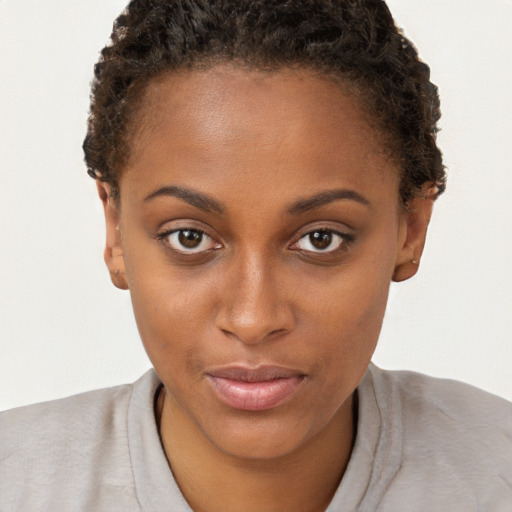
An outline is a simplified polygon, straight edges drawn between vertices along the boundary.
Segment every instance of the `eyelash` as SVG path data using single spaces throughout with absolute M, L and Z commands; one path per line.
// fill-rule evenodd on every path
M 212 237 L 209 236 L 205 231 L 195 228 L 181 228 L 179 229 L 175 229 L 158 234 L 157 238 L 161 241 L 168 247 L 175 252 L 181 255 L 195 255 L 202 254 L 208 251 L 219 249 L 222 245 L 219 243 L 215 243 Z M 192 233 L 196 235 L 200 235 L 202 238 L 199 244 L 199 248 L 204 241 L 204 237 L 211 239 L 215 246 L 208 249 L 204 249 L 196 251 L 183 249 L 183 250 L 178 249 L 175 247 L 173 247 L 168 239 L 172 236 L 187 233 L 187 232 Z
M 213 238 L 201 229 L 188 227 L 178 229 L 174 229 L 158 234 L 156 238 L 166 245 L 169 248 L 180 255 L 188 256 L 205 254 L 222 247 L 221 243 L 216 243 Z M 339 245 L 335 249 L 327 250 L 321 250 L 299 249 L 297 250 L 308 255 L 322 256 L 323 255 L 332 255 L 347 250 L 348 246 L 355 240 L 354 236 L 350 234 L 340 232 L 330 228 L 321 228 L 313 229 L 301 235 L 296 242 L 290 245 L 290 248 L 295 250 L 295 248 L 302 240 L 306 240 L 314 234 L 322 233 L 332 237 L 327 248 L 331 245 L 333 239 L 338 237 Z M 192 233 L 195 235 L 200 235 L 202 238 L 199 243 L 199 248 L 206 238 L 212 241 L 213 247 L 194 251 L 194 250 L 179 249 L 171 245 L 169 238 L 173 235 L 179 235 L 187 232 Z M 311 238 L 308 243 L 311 245 Z
M 340 232 L 332 229 L 323 227 L 311 230 L 301 236 L 291 247 L 297 246 L 300 242 L 304 240 L 312 247 L 312 241 L 311 239 L 312 235 L 316 234 L 329 235 L 330 239 L 328 247 L 333 243 L 337 237 L 339 246 L 330 250 L 325 250 L 303 249 L 303 253 L 318 255 L 332 255 L 338 253 L 347 249 L 350 244 L 354 241 L 354 236 L 349 234 Z

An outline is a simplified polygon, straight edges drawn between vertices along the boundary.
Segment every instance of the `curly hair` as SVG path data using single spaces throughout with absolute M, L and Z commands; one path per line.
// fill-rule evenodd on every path
M 110 44 L 103 49 L 99 61 L 95 66 L 87 133 L 83 145 L 88 172 L 92 177 L 110 183 L 114 197 L 119 198 L 119 175 L 130 153 L 129 130 L 133 115 L 149 81 L 162 73 L 185 69 L 205 69 L 219 63 L 230 63 L 260 70 L 277 70 L 287 67 L 299 67 L 314 71 L 319 74 L 340 79 L 364 101 L 360 101 L 387 140 L 401 172 L 400 197 L 404 206 L 426 186 L 437 186 L 437 196 L 444 191 L 446 178 L 441 153 L 436 144 L 437 125 L 440 115 L 437 87 L 431 83 L 429 66 L 419 60 L 416 49 L 396 26 L 389 10 L 383 0 L 132 0 L 126 9 L 115 21 Z

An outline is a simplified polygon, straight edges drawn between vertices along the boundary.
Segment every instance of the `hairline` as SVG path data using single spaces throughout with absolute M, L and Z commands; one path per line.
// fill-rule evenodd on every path
M 393 142 L 392 137 L 388 135 L 378 116 L 367 106 L 370 93 L 364 91 L 365 87 L 339 70 L 328 69 L 304 62 L 265 62 L 261 59 L 241 59 L 237 57 L 223 56 L 219 55 L 199 56 L 175 67 L 169 66 L 151 74 L 136 78 L 129 86 L 125 97 L 125 101 L 129 109 L 125 114 L 123 134 L 121 138 L 122 146 L 114 155 L 118 156 L 117 161 L 122 160 L 115 167 L 115 182 L 112 196 L 120 208 L 120 181 L 128 166 L 132 148 L 150 120 L 144 113 L 144 103 L 147 98 L 148 91 L 152 85 L 165 81 L 167 77 L 175 75 L 184 75 L 197 72 L 207 72 L 217 68 L 222 68 L 273 75 L 281 72 L 304 73 L 310 78 L 325 82 L 331 83 L 340 88 L 357 103 L 365 123 L 376 138 L 376 142 L 381 148 L 386 157 L 390 159 L 401 175 L 402 171 L 401 163 Z M 400 199 L 401 206 L 404 207 L 403 203 Z

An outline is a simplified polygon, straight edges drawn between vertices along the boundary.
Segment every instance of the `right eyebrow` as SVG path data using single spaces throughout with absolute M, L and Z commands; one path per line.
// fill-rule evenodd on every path
M 154 199 L 160 197 L 175 197 L 182 200 L 195 207 L 204 211 L 221 214 L 225 212 L 225 207 L 219 202 L 205 194 L 191 189 L 174 185 L 170 185 L 159 188 L 143 199 L 145 203 L 149 202 Z

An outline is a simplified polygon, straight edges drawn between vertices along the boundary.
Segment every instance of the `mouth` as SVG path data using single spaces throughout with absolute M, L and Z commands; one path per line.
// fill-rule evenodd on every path
M 263 366 L 255 368 L 248 368 L 241 366 L 231 366 L 208 371 L 207 377 L 214 391 L 220 400 L 231 408 L 248 411 L 261 411 L 274 408 L 291 398 L 297 391 L 305 378 L 304 374 L 292 369 L 275 366 Z

